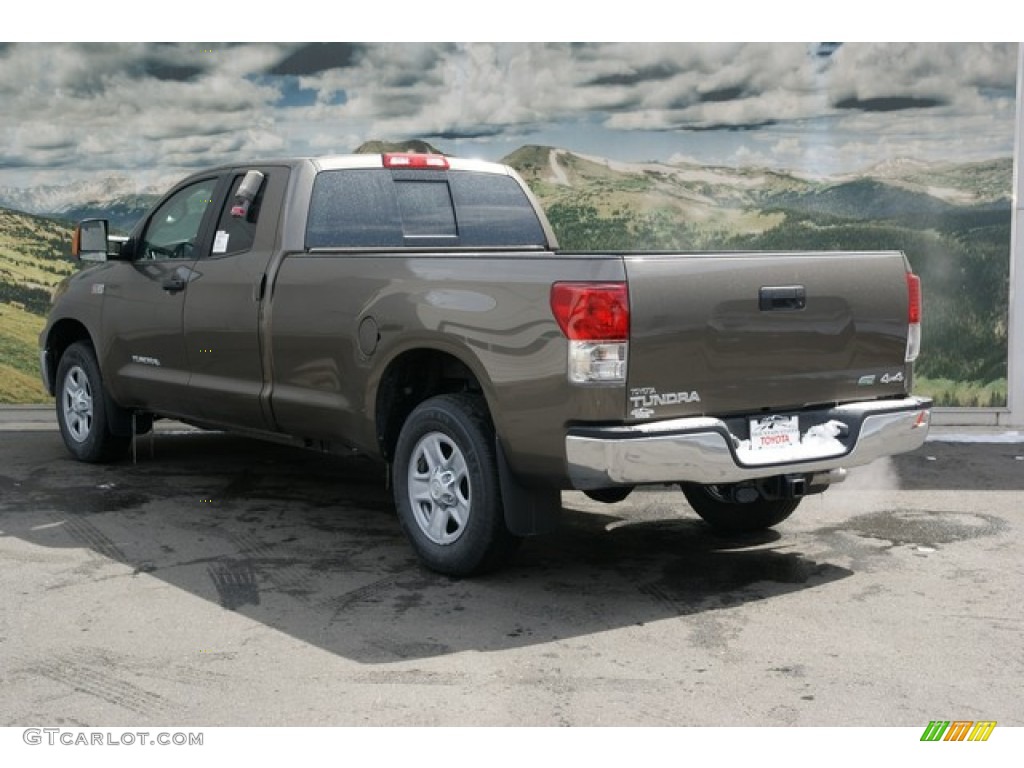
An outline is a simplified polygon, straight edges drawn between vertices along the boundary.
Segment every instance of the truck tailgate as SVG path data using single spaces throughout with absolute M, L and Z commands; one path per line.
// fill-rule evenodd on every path
M 908 326 L 908 295 L 905 258 L 898 252 L 807 253 L 632 254 L 625 257 L 630 303 L 630 336 L 626 411 L 629 418 L 639 420 L 701 414 L 720 415 L 796 409 L 808 406 L 904 394 L 910 370 L 905 360 Z

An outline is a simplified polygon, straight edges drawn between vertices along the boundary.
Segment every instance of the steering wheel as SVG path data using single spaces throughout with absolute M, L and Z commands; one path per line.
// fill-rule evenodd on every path
M 180 259 L 192 259 L 194 252 L 194 244 L 190 241 L 186 240 L 174 246 L 173 250 L 171 252 L 171 258 Z
M 147 243 L 145 246 L 145 258 L 154 259 L 164 258 L 169 259 L 184 260 L 194 258 L 195 245 L 190 241 L 186 240 L 173 245 L 163 246 Z

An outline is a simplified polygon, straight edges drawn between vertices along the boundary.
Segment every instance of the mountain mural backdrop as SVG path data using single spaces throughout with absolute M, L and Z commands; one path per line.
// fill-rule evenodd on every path
M 1005 406 L 1012 159 L 1007 157 L 982 162 L 939 164 L 906 159 L 891 160 L 853 174 L 820 179 L 753 167 L 739 169 L 686 163 L 625 163 L 548 146 L 529 145 L 517 149 L 502 160 L 520 171 L 543 205 L 564 250 L 658 249 L 675 250 L 737 250 L 899 249 L 905 252 L 924 284 L 924 350 L 918 365 L 918 391 L 934 396 L 940 405 Z M 128 231 L 157 197 L 158 189 L 137 190 L 130 178 L 112 177 L 99 183 L 0 190 L 0 403 L 45 401 L 37 370 L 36 340 L 52 287 L 78 267 L 68 257 L 72 221 L 90 216 L 107 217 L 119 230 Z M 363 152 L 393 146 L 377 142 L 362 146 Z M 434 149 L 419 142 L 415 149 Z

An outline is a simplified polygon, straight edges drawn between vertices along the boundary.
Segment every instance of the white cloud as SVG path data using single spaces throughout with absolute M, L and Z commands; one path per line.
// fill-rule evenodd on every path
M 334 65 L 311 66 L 290 81 L 268 75 L 278 63 L 303 49 L 295 44 L 261 43 L 210 47 L 199 44 L 123 44 L 83 45 L 13 45 L 0 48 L 0 175 L 64 168 L 67 174 L 122 169 L 134 173 L 228 162 L 257 155 L 349 151 L 367 139 L 415 136 L 453 142 L 462 135 L 475 149 L 529 139 L 557 129 L 560 136 L 587 134 L 590 151 L 603 140 L 606 155 L 614 158 L 622 132 L 649 132 L 662 157 L 693 152 L 693 129 L 722 135 L 716 158 L 801 168 L 837 152 L 845 163 L 862 151 L 867 165 L 880 154 L 936 153 L 941 146 L 970 158 L 1010 152 L 1015 108 L 1016 44 L 846 44 L 827 57 L 805 44 L 696 44 L 636 43 L 586 44 L 367 44 L 347 47 Z
M 1016 81 L 1016 44 L 1008 43 L 917 43 L 911 44 L 875 43 L 843 45 L 834 55 L 834 66 L 830 71 L 827 80 L 829 91 L 836 102 L 849 97 L 861 100 L 900 97 L 935 98 L 951 104 L 969 101 L 983 89 L 994 89 L 1012 92 Z

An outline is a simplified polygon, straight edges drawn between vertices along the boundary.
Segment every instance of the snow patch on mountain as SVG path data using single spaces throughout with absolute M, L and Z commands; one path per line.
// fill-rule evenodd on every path
M 128 198 L 159 193 L 161 189 L 152 187 L 142 188 L 130 177 L 121 174 L 88 180 L 81 180 L 62 185 L 44 185 L 25 188 L 15 187 L 0 187 L 0 206 L 38 215 L 56 215 L 87 206 L 102 207 Z

